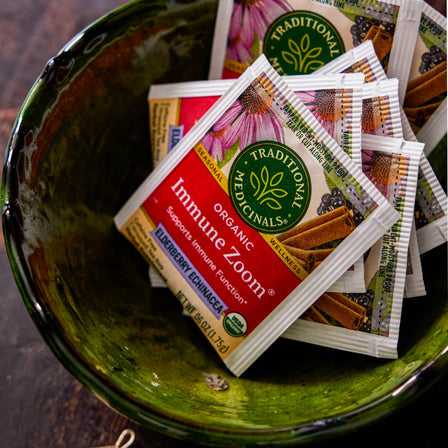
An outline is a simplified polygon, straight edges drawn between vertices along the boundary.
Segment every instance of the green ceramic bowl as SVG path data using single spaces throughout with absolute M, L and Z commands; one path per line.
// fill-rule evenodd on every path
M 239 446 L 273 443 L 280 445 L 305 443 L 337 435 L 372 422 L 398 409 L 448 370 L 448 303 L 446 299 L 445 247 L 440 247 L 423 258 L 429 297 L 405 301 L 398 360 L 383 360 L 280 339 L 239 379 L 230 374 L 189 318 L 184 317 L 176 300 L 166 291 L 150 288 L 147 265 L 133 247 L 117 232 L 112 221 L 115 213 L 151 170 L 146 97 L 150 83 L 206 79 L 217 1 L 135 1 L 102 18 L 73 39 L 45 68 L 26 100 L 16 121 L 5 159 L 1 200 L 6 245 L 13 272 L 27 308 L 49 346 L 67 369 L 105 402 L 144 426 L 178 437 L 216 445 Z M 216 373 L 228 382 L 228 390 L 213 390 L 208 381 Z

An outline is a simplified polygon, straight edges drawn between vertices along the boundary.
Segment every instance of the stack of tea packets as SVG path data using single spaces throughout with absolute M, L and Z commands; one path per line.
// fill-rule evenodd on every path
M 366 1 L 281 0 L 241 1 L 220 0 L 216 22 L 209 80 L 151 86 L 149 91 L 150 133 L 154 170 L 115 216 L 116 226 L 149 263 L 152 287 L 169 287 L 230 370 L 239 377 L 279 337 L 385 358 L 396 358 L 403 298 L 426 295 L 419 255 L 447 242 L 447 197 L 426 156 L 446 141 L 446 19 L 422 0 L 393 0 L 376 7 Z

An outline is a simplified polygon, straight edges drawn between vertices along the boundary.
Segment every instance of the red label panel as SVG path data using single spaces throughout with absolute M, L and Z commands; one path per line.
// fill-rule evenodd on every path
M 241 221 L 231 204 L 229 196 L 216 181 L 192 149 L 148 198 L 143 205 L 156 227 L 161 223 L 195 267 L 228 307 L 228 312 L 236 311 L 244 316 L 248 323 L 248 334 L 273 311 L 293 289 L 301 282 L 285 265 L 269 246 L 259 233 Z
M 179 114 L 179 119 L 178 123 L 181 125 L 184 125 L 184 136 L 193 126 L 210 108 L 220 97 L 218 96 L 211 96 L 209 97 L 190 97 L 182 98 L 181 103 Z

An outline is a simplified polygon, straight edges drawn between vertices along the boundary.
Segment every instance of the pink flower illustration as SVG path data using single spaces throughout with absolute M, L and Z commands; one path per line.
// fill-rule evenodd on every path
M 255 39 L 256 34 L 261 42 L 268 28 L 276 18 L 285 13 L 293 9 L 286 0 L 235 0 L 234 2 L 229 33 L 229 40 L 227 54 L 228 58 L 244 63 L 251 63 L 255 57 L 252 53 L 252 49 Z
M 206 134 L 201 141 L 201 142 L 206 149 L 213 158 L 215 160 L 222 162 L 225 157 L 227 149 L 231 147 L 237 142 L 238 136 L 233 133 L 229 132 L 226 128 L 219 130 L 214 130 L 212 127 Z
M 229 42 L 227 48 L 226 53 L 226 57 L 231 60 L 237 61 L 244 64 L 250 64 L 254 59 L 251 48 L 251 44 L 250 46 L 245 46 L 239 34 L 236 39 Z
M 407 179 L 407 161 L 405 157 L 400 154 L 373 151 L 362 149 L 362 167 L 363 171 L 366 175 L 383 195 L 389 200 L 398 197 L 403 196 Z
M 347 122 L 346 116 L 351 106 L 351 98 L 347 90 L 326 89 L 315 91 L 295 92 L 298 97 L 313 114 L 331 136 L 342 146 L 344 142 L 344 133 L 351 130 L 351 126 Z
M 274 89 L 272 84 L 265 78 L 260 78 L 250 85 L 221 117 L 214 125 L 212 129 L 205 135 L 201 142 L 213 158 L 222 161 L 226 154 L 226 150 L 234 145 L 239 140 L 239 148 L 242 150 L 250 144 L 258 141 L 267 140 L 276 141 L 284 143 L 284 139 L 283 126 L 280 118 L 270 109 L 274 98 Z

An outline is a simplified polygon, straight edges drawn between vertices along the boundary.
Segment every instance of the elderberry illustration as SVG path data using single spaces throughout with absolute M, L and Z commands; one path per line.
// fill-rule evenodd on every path
M 331 190 L 331 193 L 326 193 L 322 196 L 320 204 L 317 209 L 317 214 L 320 215 L 327 213 L 335 209 L 340 207 L 345 206 L 352 211 L 354 221 L 356 226 L 360 224 L 364 219 L 362 215 L 353 205 L 349 200 L 344 198 L 344 195 L 342 190 L 336 187 Z
M 421 58 L 421 62 L 419 68 L 419 73 L 422 74 L 430 70 L 440 64 L 446 61 L 446 56 L 443 52 L 441 48 L 435 45 L 430 48 L 430 51 L 422 54 Z

